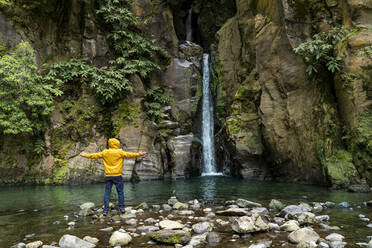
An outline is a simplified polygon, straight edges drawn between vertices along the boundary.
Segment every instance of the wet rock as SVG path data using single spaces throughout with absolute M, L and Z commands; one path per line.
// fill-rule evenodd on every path
M 35 233 L 31 233 L 33 234 L 29 234 L 25 235 L 25 239 L 30 239 L 34 237 L 35 235 Z
M 93 244 L 97 245 L 99 241 L 97 238 L 88 236 L 85 236 L 83 239 L 83 240 Z
M 351 205 L 347 202 L 342 202 L 337 205 L 341 208 L 349 208 L 350 206 Z
M 298 248 L 316 248 L 318 247 L 316 243 L 314 242 L 301 242 L 295 247 Z
M 216 213 L 217 215 L 228 216 L 245 216 L 249 214 L 249 212 L 243 209 L 239 208 L 230 208 L 226 210 L 217 211 Z
M 58 247 L 50 245 L 43 245 L 42 248 L 58 248 Z
M 163 204 L 162 207 L 165 211 L 169 211 L 173 209 L 172 208 L 171 206 L 167 204 Z
M 367 222 L 371 221 L 370 220 L 369 218 L 360 218 L 360 220 Z
M 187 205 L 189 204 L 178 202 L 173 205 L 173 209 L 179 210 L 184 209 L 188 209 L 189 206 Z
M 89 216 L 94 214 L 93 210 L 89 208 L 84 208 L 86 209 L 82 209 L 80 210 L 78 215 L 81 216 Z
M 280 217 L 274 217 L 274 222 L 278 224 L 278 225 L 282 225 L 285 221 L 285 219 Z
M 204 211 L 203 212 L 206 214 L 213 211 L 212 210 L 211 208 L 206 208 L 202 210 Z
M 109 242 L 111 246 L 123 245 L 127 245 L 128 244 L 132 241 L 132 237 L 127 233 L 121 229 L 122 230 L 116 231 L 111 235 Z
M 316 216 L 315 219 L 317 222 L 329 222 L 330 218 L 328 215 L 319 215 L 321 216 Z
M 41 241 L 36 241 L 26 244 L 26 248 L 38 248 L 42 246 L 43 244 L 43 242 Z
M 329 243 L 330 248 L 343 248 L 345 247 L 347 243 L 346 242 L 338 241 L 333 241 Z
M 300 224 L 300 225 L 307 224 L 314 224 L 315 222 L 315 214 L 314 214 L 310 212 L 305 212 L 303 213 L 297 213 L 294 215 L 296 219 L 297 219 Z
M 216 223 L 222 226 L 225 226 L 229 224 L 229 222 L 228 221 L 224 221 L 220 219 L 216 219 Z
M 22 243 L 19 243 L 11 247 L 12 248 L 25 248 L 26 246 L 26 244 L 21 242 Z
M 261 216 L 254 216 L 250 217 L 246 216 L 243 216 L 235 219 L 232 224 L 232 229 L 236 232 L 242 234 L 256 232 L 261 231 L 265 231 L 269 230 L 269 226 L 263 220 Z
M 272 242 L 270 241 L 266 241 L 268 242 L 262 242 L 253 244 L 248 247 L 250 248 L 266 248 L 270 247 Z
M 367 225 L 368 228 L 372 228 L 372 223 L 371 223 Z
M 138 230 L 139 231 L 146 234 L 160 230 L 159 229 L 159 227 L 151 226 L 141 226 L 137 228 Z
M 135 207 L 136 210 L 143 209 L 141 210 L 145 210 L 149 209 L 149 207 L 147 203 L 145 202 L 142 203 Z
M 272 231 L 276 231 L 280 230 L 280 228 L 278 224 L 274 223 L 270 223 L 268 224 L 269 226 L 269 230 Z
M 91 209 L 95 207 L 95 204 L 92 202 L 87 202 L 85 203 L 81 205 L 80 204 L 80 208 L 81 210 L 86 209 Z
M 314 213 L 318 213 L 322 211 L 323 211 L 323 207 L 320 203 L 316 202 L 313 204 L 313 207 L 312 212 Z
M 253 202 L 243 199 L 238 199 L 237 201 L 236 199 L 236 203 L 239 207 L 243 208 L 247 208 L 262 207 L 262 205 L 258 203 Z
M 325 239 L 331 242 L 336 241 L 343 241 L 344 237 L 344 236 L 341 235 L 336 233 L 331 233 L 333 234 L 328 235 Z
M 180 229 L 184 228 L 184 225 L 176 221 L 166 220 L 164 220 L 159 222 L 159 225 L 161 229 L 169 229 L 173 230 L 176 229 Z
M 133 218 L 131 219 L 129 219 L 125 221 L 125 224 L 133 226 L 137 225 L 137 220 Z
M 124 220 L 134 218 L 136 218 L 136 214 L 131 213 L 127 213 L 129 214 L 120 215 L 120 218 Z
M 77 237 L 72 235 L 67 234 L 63 236 L 62 237 L 59 241 L 59 246 L 62 248 L 77 248 L 75 247 L 84 248 L 92 248 L 96 247 L 96 245 L 83 240 Z
M 318 247 L 321 248 L 329 248 L 329 245 L 327 243 L 323 242 L 319 242 Z
M 194 224 L 192 227 L 193 231 L 198 234 L 201 234 L 211 230 L 211 228 L 214 226 L 210 223 L 208 222 L 202 222 L 200 223 Z
M 368 184 L 353 184 L 348 187 L 348 189 L 350 192 L 359 193 L 366 193 L 370 192 L 370 188 Z
M 274 199 L 272 199 L 269 204 L 269 208 L 276 211 L 280 211 L 285 207 L 283 203 L 278 200 Z
M 151 224 L 149 225 L 154 224 L 158 222 L 156 219 L 152 218 L 147 218 L 144 222 L 147 224 Z
M 309 212 L 311 210 L 308 208 L 295 205 L 288 205 L 290 206 L 286 206 L 280 213 L 280 216 L 283 217 L 284 217 L 288 214 L 295 215 L 297 213 Z
M 333 202 L 327 201 L 326 203 L 325 201 L 325 206 L 328 208 L 333 208 L 337 205 Z
M 367 246 L 368 248 L 372 248 L 372 239 L 371 239 L 368 244 Z
M 189 243 L 189 245 L 194 246 L 192 247 L 196 247 L 206 242 L 206 239 L 207 233 L 203 233 L 205 234 L 201 234 L 193 236 L 192 237 Z
M 257 207 L 255 208 L 254 208 L 249 212 L 253 215 L 257 214 L 258 215 L 265 216 L 269 214 L 269 212 L 266 208 L 262 207 Z
M 69 222 L 66 224 L 71 227 L 75 226 L 76 223 L 73 221 Z
M 320 237 L 316 232 L 311 229 L 307 227 L 306 227 L 295 231 L 289 234 L 288 238 L 290 242 L 295 243 L 300 243 L 309 242 L 307 243 L 313 242 L 317 242 Z
M 220 235 L 216 232 L 209 232 L 207 235 L 206 239 L 208 243 L 218 243 L 222 240 L 221 239 Z
M 190 241 L 191 237 L 191 233 L 183 230 L 174 230 L 165 229 L 155 232 L 153 232 L 149 234 L 150 238 L 160 243 L 171 244 L 171 245 L 178 244 L 185 244 Z
M 284 223 L 284 224 L 280 226 L 280 229 L 284 231 L 291 232 L 295 231 L 300 229 L 298 221 L 294 220 L 290 220 Z
M 107 228 L 99 229 L 99 231 L 105 232 L 109 232 L 113 231 L 113 227 L 105 227 Z
M 183 211 L 179 211 L 178 214 L 182 216 L 187 215 L 193 215 L 196 213 L 194 211 L 190 210 L 181 210 Z
M 152 208 L 155 210 L 160 210 L 161 206 L 159 205 L 152 205 Z

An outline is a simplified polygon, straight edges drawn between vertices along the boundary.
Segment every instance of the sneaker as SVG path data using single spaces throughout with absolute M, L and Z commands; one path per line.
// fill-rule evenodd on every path
M 106 217 L 108 213 L 107 212 L 103 212 L 103 216 Z
M 125 214 L 125 210 L 120 210 L 121 215 L 122 214 Z

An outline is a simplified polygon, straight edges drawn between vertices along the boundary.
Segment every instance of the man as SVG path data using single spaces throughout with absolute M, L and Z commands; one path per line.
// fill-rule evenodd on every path
M 86 158 L 96 159 L 101 158 L 103 159 L 105 174 L 105 181 L 104 206 L 103 215 L 106 216 L 109 210 L 109 204 L 112 185 L 113 183 L 116 187 L 118 195 L 119 208 L 121 213 L 124 214 L 125 212 L 124 198 L 123 187 L 123 180 L 121 176 L 122 175 L 124 158 L 133 158 L 146 155 L 146 152 L 132 153 L 126 152 L 120 149 L 120 141 L 114 138 L 110 138 L 108 142 L 109 149 L 106 149 L 101 152 L 88 154 L 83 152 L 80 155 Z

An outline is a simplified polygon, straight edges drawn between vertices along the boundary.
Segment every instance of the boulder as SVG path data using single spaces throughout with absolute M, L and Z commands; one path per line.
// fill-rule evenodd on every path
M 292 233 L 289 234 L 288 238 L 290 242 L 298 244 L 298 243 L 302 243 L 306 242 L 308 243 L 312 242 L 316 242 L 319 240 L 320 236 L 314 231 L 311 228 L 305 227 L 292 232 Z
M 174 196 L 172 196 L 169 200 L 168 198 L 168 203 L 171 207 L 172 206 L 176 203 L 179 202 L 177 198 Z
M 200 245 L 206 241 L 207 233 L 202 233 L 204 234 L 201 234 L 193 236 L 192 237 L 189 243 L 187 244 L 190 245 L 193 247 L 196 247 Z
M 185 244 L 190 241 L 191 237 L 191 233 L 187 231 L 181 230 L 174 230 L 164 229 L 159 231 L 150 233 L 149 235 L 151 239 L 155 240 L 156 242 L 173 245 L 176 244 Z
M 269 212 L 266 208 L 262 207 L 256 207 L 254 208 L 249 212 L 253 215 L 258 215 L 265 216 L 269 214 Z
M 236 202 L 237 205 L 242 208 L 247 208 L 262 207 L 262 205 L 258 203 L 253 202 L 243 199 L 238 199 Z
M 173 209 L 172 208 L 169 204 L 163 204 L 162 207 L 165 211 L 169 211 Z
M 43 244 L 43 242 L 41 241 L 36 241 L 26 244 L 26 248 L 38 248 L 42 246 Z
M 298 221 L 294 220 L 290 220 L 286 222 L 282 225 L 280 227 L 281 230 L 289 232 L 292 232 L 297 230 L 300 229 Z
M 99 241 L 97 238 L 88 236 L 85 236 L 83 239 L 83 240 L 93 244 L 97 245 Z
M 198 234 L 202 234 L 208 231 L 210 231 L 213 226 L 210 222 L 199 222 L 201 223 L 194 224 L 192 227 L 193 231 Z
M 278 200 L 274 199 L 272 199 L 269 204 L 269 208 L 276 211 L 280 211 L 285 207 L 283 203 Z
M 317 222 L 329 222 L 330 218 L 329 215 L 318 215 L 320 216 L 316 216 L 315 219 Z
M 180 229 L 184 228 L 184 225 L 176 221 L 166 220 L 164 220 L 159 222 L 159 225 L 161 229 L 172 229 L 172 230 L 176 229 Z
M 283 209 L 281 210 L 280 215 L 281 217 L 285 217 L 288 213 L 289 214 L 293 215 L 297 213 L 309 212 L 310 210 L 310 209 L 305 207 L 294 205 L 291 205 L 287 206 Z
M 63 235 L 59 241 L 59 246 L 62 248 L 77 248 L 75 247 L 84 248 L 93 248 L 97 246 L 84 240 L 72 235 L 66 234 L 67 235 Z
M 221 239 L 220 235 L 216 232 L 209 232 L 207 235 L 206 240 L 207 238 L 208 243 L 218 243 L 222 240 Z
M 300 224 L 300 225 L 309 224 L 314 224 L 315 222 L 315 214 L 314 214 L 310 212 L 305 212 L 303 213 L 297 213 L 294 215 L 296 219 L 297 219 Z
M 81 205 L 80 204 L 80 208 L 81 210 L 86 209 L 91 209 L 95 207 L 95 204 L 92 202 L 87 202 L 85 203 Z
M 173 209 L 179 210 L 182 209 L 188 209 L 189 206 L 187 205 L 189 204 L 178 202 L 173 205 Z
M 269 227 L 267 223 L 263 220 L 261 216 L 254 216 L 250 217 L 246 216 L 244 216 L 235 219 L 232 224 L 232 229 L 236 232 L 242 234 L 250 233 L 254 232 L 265 231 L 269 230 Z
M 109 240 L 110 245 L 113 246 L 118 246 L 125 245 L 129 244 L 132 240 L 132 237 L 127 233 L 121 229 L 119 231 L 115 231 L 111 236 Z
M 216 213 L 217 215 L 230 216 L 242 216 L 249 215 L 249 212 L 247 210 L 239 208 L 230 208 L 226 210 L 217 211 Z
M 326 240 L 331 242 L 336 241 L 343 241 L 343 240 L 345 237 L 341 235 L 336 233 L 333 233 L 329 235 L 325 238 Z
M 145 202 L 144 202 L 140 204 L 133 209 L 137 209 L 136 210 L 140 209 L 144 210 L 149 209 L 149 207 L 147 203 Z

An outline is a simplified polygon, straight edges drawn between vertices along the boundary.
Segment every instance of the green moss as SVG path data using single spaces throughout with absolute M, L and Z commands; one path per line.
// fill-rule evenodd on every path
M 70 172 L 70 169 L 66 166 L 68 165 L 55 165 L 53 169 L 53 173 L 52 180 L 54 184 L 63 184 L 67 182 L 68 176 Z
M 180 244 L 181 242 L 181 236 L 177 235 L 175 235 L 169 238 L 164 240 L 163 242 L 169 244 Z
M 353 161 L 351 153 L 344 150 L 338 150 L 334 155 L 327 159 L 325 164 L 326 166 L 328 175 L 333 185 L 342 186 L 346 186 L 355 182 L 358 174 L 352 161 Z
M 226 122 L 226 126 L 228 133 L 233 135 L 239 133 L 240 131 L 243 127 L 243 123 L 240 119 L 234 118 L 229 118 Z
M 138 104 L 133 104 L 126 101 L 118 106 L 118 108 L 113 112 L 112 117 L 113 131 L 113 135 L 116 136 L 119 132 L 123 125 L 134 125 L 137 129 L 139 124 L 134 121 L 137 117 L 138 117 L 141 112 L 141 106 Z
M 195 96 L 195 101 L 193 102 L 192 111 L 195 112 L 199 103 L 199 102 L 202 97 L 202 87 L 201 85 L 197 85 L 197 90 Z

